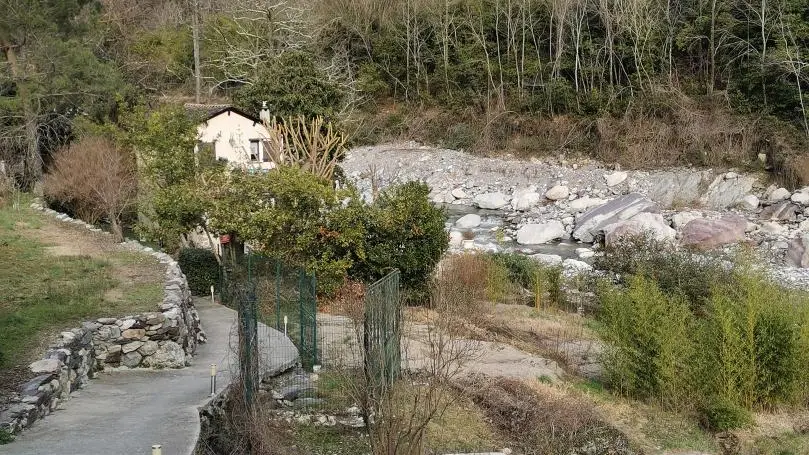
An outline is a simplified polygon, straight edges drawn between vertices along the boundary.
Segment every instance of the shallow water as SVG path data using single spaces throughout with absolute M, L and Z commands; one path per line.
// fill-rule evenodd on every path
M 563 241 L 540 245 L 518 245 L 514 239 L 503 239 L 502 229 L 508 223 L 504 220 L 508 213 L 500 210 L 493 210 L 481 209 L 469 206 L 452 204 L 441 205 L 447 216 L 446 226 L 449 231 L 457 220 L 467 214 L 476 214 L 480 216 L 482 221 L 479 227 L 471 229 L 475 236 L 474 241 L 475 245 L 483 250 L 494 251 L 514 252 L 528 255 L 537 253 L 558 255 L 564 259 L 577 257 L 575 249 L 588 246 L 589 245 L 568 241 Z

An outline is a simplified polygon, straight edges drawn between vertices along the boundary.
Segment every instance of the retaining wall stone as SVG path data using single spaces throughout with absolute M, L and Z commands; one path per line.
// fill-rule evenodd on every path
M 5 409 L 0 409 L 0 429 L 15 434 L 57 409 L 62 403 L 69 400 L 71 392 L 82 388 L 101 371 L 111 368 L 181 368 L 188 365 L 198 345 L 206 341 L 198 313 L 193 303 L 187 281 L 178 264 L 168 255 L 131 240 L 122 243 L 124 248 L 149 254 L 157 258 L 166 268 L 163 300 L 158 305 L 156 311 L 116 318 L 102 318 L 85 322 L 79 327 L 62 332 L 50 345 L 43 358 L 28 365 L 33 377 L 19 387 L 19 392 Z M 31 207 L 51 215 L 64 222 L 81 225 L 94 232 L 105 232 L 92 225 L 51 210 L 34 201 Z

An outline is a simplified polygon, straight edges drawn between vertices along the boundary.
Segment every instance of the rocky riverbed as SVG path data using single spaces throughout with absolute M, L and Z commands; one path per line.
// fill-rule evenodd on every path
M 448 217 L 447 225 L 453 249 L 471 248 L 493 251 L 516 251 L 548 261 L 564 261 L 566 269 L 587 269 L 586 261 L 595 254 L 599 244 L 613 242 L 626 235 L 646 232 L 661 240 L 671 240 L 705 251 L 727 249 L 739 244 L 751 244 L 770 265 L 773 276 L 789 286 L 809 287 L 809 187 L 793 191 L 770 184 L 766 174 L 741 173 L 731 169 L 676 168 L 646 171 L 627 171 L 590 160 L 568 161 L 564 157 L 524 160 L 509 157 L 493 158 L 474 156 L 458 151 L 428 147 L 411 142 L 362 147 L 351 150 L 342 165 L 346 174 L 357 183 L 365 198 L 371 199 L 375 190 L 397 182 L 417 180 L 430 185 L 432 202 L 447 207 Z

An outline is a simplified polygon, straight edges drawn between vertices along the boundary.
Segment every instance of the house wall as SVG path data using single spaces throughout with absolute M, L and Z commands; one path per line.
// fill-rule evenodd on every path
M 198 127 L 199 140 L 204 143 L 215 142 L 215 154 L 217 159 L 225 159 L 233 165 L 251 168 L 271 169 L 274 165 L 269 162 L 263 162 L 260 155 L 258 161 L 250 162 L 250 140 L 259 140 L 259 153 L 263 156 L 263 140 L 267 138 L 269 133 L 263 125 L 232 111 L 226 111 L 210 119 Z

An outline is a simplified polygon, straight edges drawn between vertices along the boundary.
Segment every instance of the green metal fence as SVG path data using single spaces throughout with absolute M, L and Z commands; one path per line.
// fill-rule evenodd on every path
M 243 317 L 256 318 L 258 323 L 271 327 L 287 335 L 298 348 L 304 368 L 310 369 L 319 362 L 317 324 L 316 277 L 299 267 L 291 267 L 276 259 L 256 254 L 246 254 L 235 260 L 225 261 L 220 273 L 219 293 L 222 303 L 240 310 Z M 241 310 L 245 304 L 245 298 L 251 310 Z
M 401 369 L 401 360 L 402 313 L 399 289 L 400 279 L 399 270 L 395 270 L 368 287 L 365 297 L 364 332 L 364 366 L 369 392 L 374 396 L 381 396 L 399 376 Z

